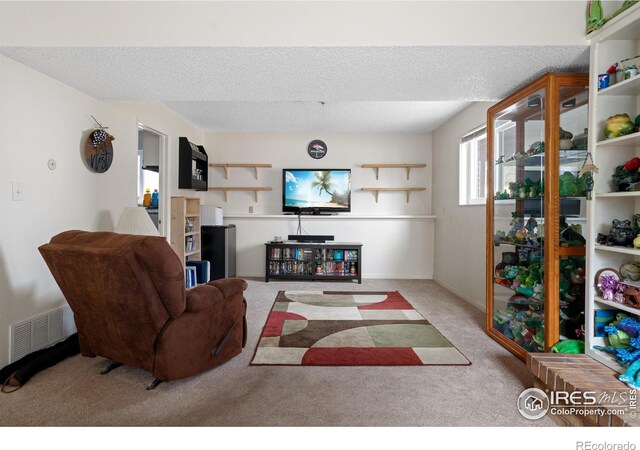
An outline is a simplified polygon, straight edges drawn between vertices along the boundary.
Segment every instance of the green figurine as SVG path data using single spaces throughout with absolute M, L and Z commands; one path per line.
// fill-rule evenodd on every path
M 588 34 L 600 28 L 606 22 L 603 18 L 603 12 L 600 0 L 593 0 L 589 2 L 588 10 L 587 29 L 587 34 Z

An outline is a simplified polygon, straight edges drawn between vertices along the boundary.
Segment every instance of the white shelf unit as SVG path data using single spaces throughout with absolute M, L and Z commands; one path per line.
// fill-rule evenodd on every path
M 635 317 L 640 317 L 640 310 L 630 306 L 604 300 L 596 293 L 594 276 L 597 271 L 606 267 L 618 270 L 621 265 L 633 261 L 640 261 L 640 249 L 600 245 L 595 243 L 598 232 L 608 234 L 613 219 L 632 219 L 633 214 L 640 213 L 640 192 L 612 192 L 611 176 L 617 166 L 623 164 L 634 156 L 640 156 L 640 132 L 614 139 L 604 140 L 603 132 L 606 119 L 614 114 L 627 113 L 633 121 L 640 112 L 640 75 L 598 91 L 598 74 L 603 73 L 614 63 L 640 54 L 640 3 L 609 22 L 601 29 L 587 36 L 591 44 L 590 61 L 590 85 L 588 145 L 595 163 L 599 168 L 599 173 L 595 176 L 594 195 L 587 207 L 587 298 L 585 323 L 586 333 L 585 347 L 588 355 L 616 371 L 624 372 L 624 368 L 617 363 L 612 355 L 596 349 L 595 346 L 606 346 L 605 338 L 594 336 L 594 312 L 599 309 L 608 309 L 620 311 Z

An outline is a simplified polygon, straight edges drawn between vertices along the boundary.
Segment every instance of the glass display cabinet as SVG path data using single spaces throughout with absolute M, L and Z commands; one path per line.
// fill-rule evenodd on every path
M 521 359 L 529 352 L 549 351 L 554 344 L 563 339 L 584 339 L 585 277 L 586 199 L 592 189 L 593 181 L 589 172 L 582 174 L 580 170 L 588 159 L 587 140 L 588 112 L 588 74 L 561 73 L 545 75 L 489 109 L 487 119 L 488 157 L 487 242 L 486 326 L 488 334 Z

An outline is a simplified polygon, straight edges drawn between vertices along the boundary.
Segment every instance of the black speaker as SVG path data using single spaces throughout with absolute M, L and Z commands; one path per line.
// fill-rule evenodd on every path
M 322 243 L 328 241 L 334 241 L 334 235 L 288 235 L 288 240 L 292 241 L 303 242 L 320 242 Z

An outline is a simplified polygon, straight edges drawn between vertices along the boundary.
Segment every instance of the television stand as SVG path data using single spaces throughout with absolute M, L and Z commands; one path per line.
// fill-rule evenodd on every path
M 265 281 L 274 280 L 327 281 L 356 281 L 361 284 L 362 264 L 362 243 L 331 242 L 327 243 L 286 241 L 280 243 L 266 242 L 266 258 Z

